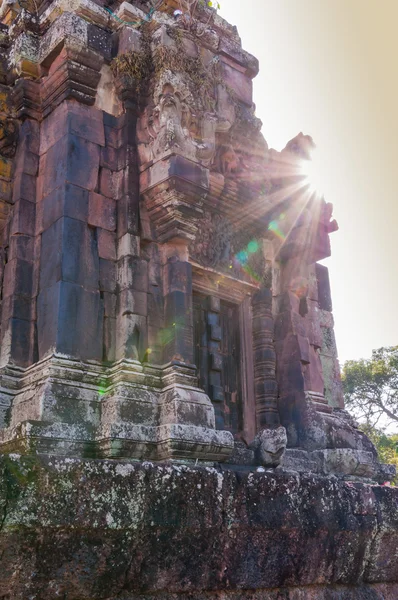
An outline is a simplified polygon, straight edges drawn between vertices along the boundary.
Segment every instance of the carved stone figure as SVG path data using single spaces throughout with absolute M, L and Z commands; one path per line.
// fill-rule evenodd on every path
M 152 147 L 153 159 L 171 151 L 176 151 L 182 154 L 188 158 L 195 158 L 196 154 L 196 146 L 190 136 L 189 127 L 191 116 L 189 107 L 185 99 L 189 93 L 183 84 L 178 85 L 178 78 L 170 73 L 170 80 L 174 83 L 168 82 L 164 82 L 161 89 L 161 92 L 157 91 L 155 95 L 156 106 L 150 119 L 148 129 L 153 142 Z
M 257 464 L 258 464 L 270 467 L 275 467 L 279 465 L 281 461 L 287 445 L 287 437 L 285 427 L 278 427 L 276 428 L 268 428 L 264 429 L 257 434 L 251 446 L 255 453 L 255 457 Z

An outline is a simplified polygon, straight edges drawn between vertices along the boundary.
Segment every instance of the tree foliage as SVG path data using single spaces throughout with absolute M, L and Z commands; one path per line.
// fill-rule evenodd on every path
M 370 359 L 351 360 L 344 363 L 342 378 L 346 408 L 354 414 L 360 421 L 373 428 L 381 424 L 383 427 L 391 423 L 398 424 L 398 346 L 383 347 L 373 351 Z
M 391 483 L 398 486 L 398 434 L 388 434 L 383 430 L 365 424 L 361 425 L 361 429 L 371 440 L 375 446 L 378 452 L 380 462 L 395 465 L 397 469 L 397 475 Z

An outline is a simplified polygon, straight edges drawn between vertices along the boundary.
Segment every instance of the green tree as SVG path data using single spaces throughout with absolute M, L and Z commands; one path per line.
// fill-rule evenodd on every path
M 388 434 L 384 431 L 371 426 L 364 424 L 359 427 L 369 437 L 375 446 L 378 452 L 380 462 L 395 465 L 397 469 L 397 474 L 392 482 L 394 485 L 398 485 L 398 434 Z
M 373 351 L 370 359 L 351 360 L 344 363 L 342 378 L 346 408 L 356 416 L 359 421 L 372 428 L 376 428 L 380 424 L 384 427 L 392 423 L 398 424 L 398 346 L 383 347 Z

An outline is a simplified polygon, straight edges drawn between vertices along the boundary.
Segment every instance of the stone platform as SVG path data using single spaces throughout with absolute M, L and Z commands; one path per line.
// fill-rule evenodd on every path
M 220 467 L 64 458 L 53 456 L 21 457 L 15 454 L 0 457 L 0 597 L 5 600 L 36 599 L 101 600 L 208 600 L 396 600 L 398 596 L 398 489 L 347 482 L 334 476 L 328 477 L 290 472 L 234 472 Z

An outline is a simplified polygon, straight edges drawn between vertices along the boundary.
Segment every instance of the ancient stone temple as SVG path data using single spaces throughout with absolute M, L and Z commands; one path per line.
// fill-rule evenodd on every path
M 252 102 L 252 84 L 259 62 L 242 48 L 238 32 L 205 3 L 188 0 L 110 0 L 3 0 L 1 7 L 0 158 L 1 243 L 0 428 L 0 599 L 25 599 L 225 600 L 398 599 L 398 493 L 380 485 L 392 477 L 391 467 L 379 463 L 375 448 L 344 409 L 336 349 L 328 271 L 319 261 L 331 255 L 329 235 L 338 229 L 329 204 L 311 188 L 305 172 L 314 150 L 313 140 L 300 132 L 280 153 L 267 146 Z

